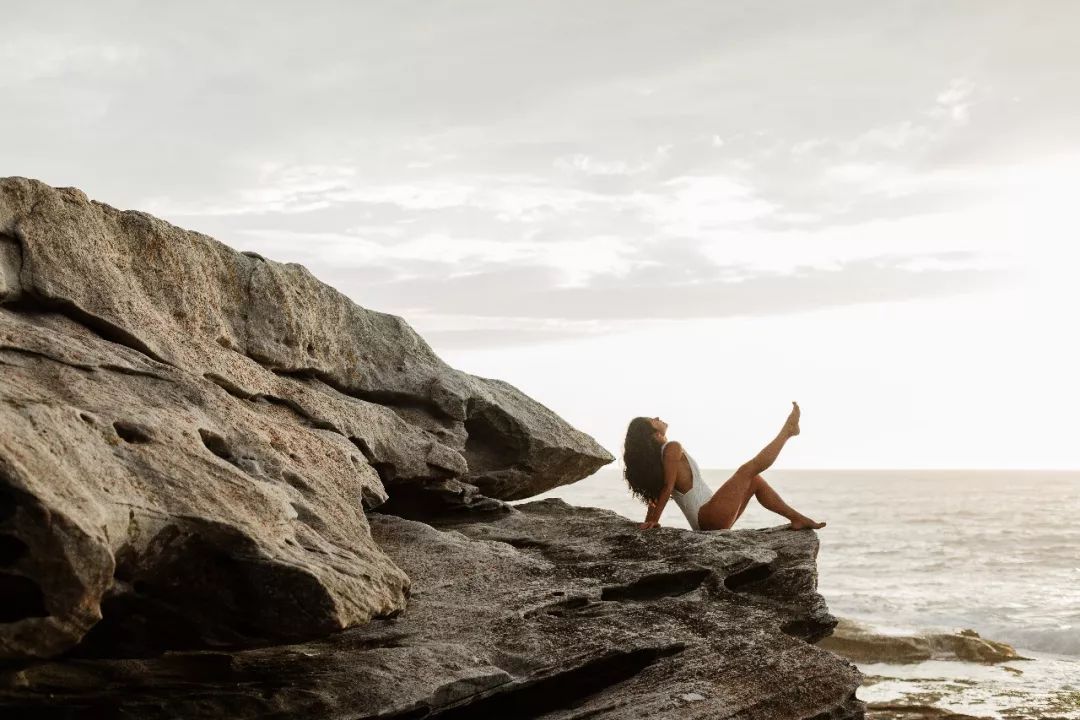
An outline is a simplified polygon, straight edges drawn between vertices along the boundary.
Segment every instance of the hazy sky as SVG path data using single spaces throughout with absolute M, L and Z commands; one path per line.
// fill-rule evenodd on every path
M 1080 345 L 1076 338 L 1080 165 L 1080 2 L 713 1 L 261 2 L 4 2 L 0 55 L 0 173 L 77 186 L 116 207 L 141 209 L 277 260 L 300 262 L 363 306 L 403 316 L 454 367 L 516 384 L 619 455 L 626 424 L 636 414 L 659 415 L 703 467 L 733 467 L 752 455 L 779 427 L 793 398 L 804 407 L 804 433 L 780 458 L 782 467 L 1080 467 Z

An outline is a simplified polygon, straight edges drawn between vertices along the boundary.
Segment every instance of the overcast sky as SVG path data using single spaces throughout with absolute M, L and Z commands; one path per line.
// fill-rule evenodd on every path
M 782 467 L 1080 467 L 1080 351 L 1076 338 L 1080 165 L 1080 2 L 697 1 L 262 2 L 4 2 L 0 55 L 0 173 L 74 186 L 116 207 L 141 209 L 277 260 L 298 262 L 366 307 L 403 316 L 456 368 L 513 383 L 619 454 L 626 424 L 635 414 L 660 415 L 703 467 L 735 467 L 775 433 L 792 398 L 805 408 L 804 434 L 781 457 Z

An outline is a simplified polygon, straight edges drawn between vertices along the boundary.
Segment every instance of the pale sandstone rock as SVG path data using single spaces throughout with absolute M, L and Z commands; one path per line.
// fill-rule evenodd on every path
M 284 403 L 238 399 L 211 382 L 102 339 L 62 315 L 0 310 L 0 540 L 8 549 L 1 568 L 8 616 L 0 627 L 0 656 L 48 656 L 70 648 L 94 627 L 84 649 L 141 653 L 169 647 L 250 643 L 312 636 L 351 626 L 404 607 L 408 580 L 371 540 L 361 503 L 379 504 L 386 496 L 378 475 L 344 434 L 318 429 Z
M 42 305 L 51 305 L 76 317 L 116 340 L 193 374 L 216 376 L 249 395 L 262 392 L 272 374 L 318 381 L 344 394 L 390 408 L 429 431 L 437 466 L 480 488 L 485 495 L 502 499 L 524 498 L 584 477 L 615 459 L 595 441 L 504 381 L 473 376 L 445 365 L 401 317 L 359 307 L 335 289 L 317 280 L 302 265 L 270 262 L 252 253 L 239 253 L 205 235 L 183 230 L 142 212 L 122 211 L 91 201 L 77 189 L 55 189 L 35 181 L 9 177 L 0 181 L 0 233 L 16 239 L 21 249 L 21 290 Z M 382 458 L 393 478 L 410 477 Z
M 377 506 L 400 487 L 395 506 L 471 501 L 480 486 L 490 495 L 520 498 L 584 477 L 614 458 L 595 442 L 507 383 L 473 377 L 445 365 L 401 317 L 363 309 L 298 265 L 272 262 L 138 212 L 120 212 L 73 189 L 55 189 L 34 180 L 0 179 L 0 422 L 0 591 L 11 601 L 0 625 L 0 657 L 50 656 L 80 643 L 79 653 L 145 653 L 171 647 L 247 644 L 312 636 L 355 625 L 405 607 L 408 580 L 371 541 L 363 508 Z

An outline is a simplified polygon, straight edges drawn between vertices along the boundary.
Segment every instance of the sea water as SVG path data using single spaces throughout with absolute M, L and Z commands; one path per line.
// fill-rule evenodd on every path
M 929 706 L 986 718 L 1080 718 L 1080 472 L 1028 471 L 770 470 L 764 476 L 792 507 L 829 525 L 819 532 L 819 588 L 833 614 L 870 626 L 880 633 L 954 632 L 968 627 L 988 639 L 1009 643 L 1030 660 L 991 665 L 936 660 L 908 665 L 866 664 L 859 667 L 868 678 L 858 697 L 877 704 L 894 703 Z M 572 504 L 607 508 L 640 523 L 647 508 L 629 494 L 617 463 L 577 483 L 551 491 L 539 497 L 560 497 Z M 782 525 L 786 521 L 752 502 L 734 529 Z M 674 502 L 667 504 L 661 525 L 690 529 Z M 714 491 L 732 474 L 729 470 L 702 470 L 706 484 Z

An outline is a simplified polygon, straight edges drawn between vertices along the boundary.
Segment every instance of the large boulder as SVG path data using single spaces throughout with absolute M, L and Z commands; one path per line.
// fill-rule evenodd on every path
M 615 459 L 592 439 L 505 381 L 474 376 L 448 367 L 401 317 L 362 308 L 294 263 L 280 264 L 251 253 L 239 253 L 208 236 L 178 228 L 142 212 L 123 211 L 89 200 L 76 188 L 57 189 L 23 177 L 0 179 L 0 228 L 6 295 L 36 308 L 50 308 L 86 325 L 108 339 L 140 351 L 148 357 L 214 381 L 240 394 L 257 395 L 277 387 L 273 378 L 289 378 L 324 395 L 342 395 L 391 409 L 425 434 L 432 447 L 419 468 L 415 452 L 394 455 L 392 448 L 371 447 L 372 461 L 390 482 L 454 475 L 478 487 L 487 496 L 506 500 L 521 499 L 582 478 Z
M 433 525 L 391 516 L 371 516 L 372 536 L 412 579 L 412 596 L 404 612 L 316 641 L 236 652 L 173 652 L 154 659 L 46 663 L 0 673 L 0 707 L 34 716 L 50 711 L 55 717 L 196 718 L 316 717 L 329 719 L 420 718 L 542 718 L 546 720 L 649 718 L 738 718 L 742 720 L 861 719 L 864 706 L 853 695 L 862 678 L 854 665 L 810 643 L 828 634 L 836 623 L 816 590 L 816 533 L 783 529 L 703 532 L 663 528 L 642 533 L 636 523 L 604 510 L 571 507 L 558 500 L 547 500 L 462 514 Z
M 63 315 L 0 309 L 0 543 L 5 549 L 0 576 L 0 657 L 51 656 L 85 639 L 80 651 L 134 654 L 202 644 L 243 644 L 324 634 L 403 608 L 408 580 L 371 540 L 363 509 L 386 498 L 379 476 L 347 436 L 317 427 L 287 403 L 265 398 L 240 399 L 213 383 L 103 339 Z
M 61 653 L 139 655 L 171 648 L 246 645 L 316 636 L 403 609 L 409 580 L 372 541 L 363 510 L 386 502 L 403 511 L 471 502 L 476 495 L 515 500 L 579 479 L 614 459 L 601 446 L 507 383 L 472 376 L 445 365 L 401 317 L 363 309 L 298 265 L 272 262 L 138 212 L 121 212 L 80 193 L 21 178 L 0 179 L 0 569 L 0 658 L 46 657 Z

